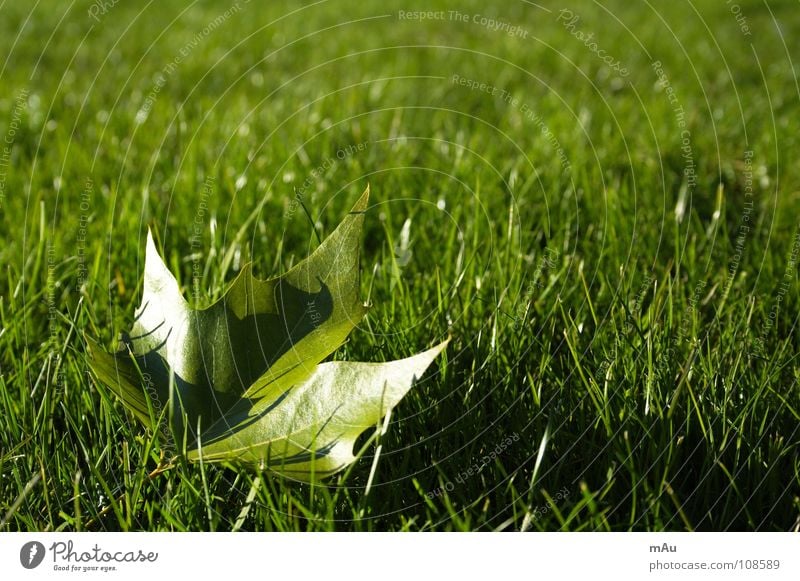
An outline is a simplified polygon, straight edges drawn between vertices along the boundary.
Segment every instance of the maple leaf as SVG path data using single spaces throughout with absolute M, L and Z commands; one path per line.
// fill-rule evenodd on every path
M 368 310 L 360 300 L 359 244 L 369 195 L 369 187 L 338 227 L 311 255 L 283 275 L 263 281 L 253 277 L 250 265 L 245 266 L 221 299 L 203 310 L 191 308 L 148 234 L 142 299 L 131 332 L 123 337 L 123 348 L 112 355 L 88 338 L 91 370 L 144 425 L 155 428 L 166 415 L 172 433 L 185 442 L 188 460 L 231 461 L 256 464 L 305 480 L 328 476 L 354 462 L 353 447 L 359 434 L 378 423 L 403 397 L 448 342 L 406 359 L 384 363 L 320 362 L 338 348 Z

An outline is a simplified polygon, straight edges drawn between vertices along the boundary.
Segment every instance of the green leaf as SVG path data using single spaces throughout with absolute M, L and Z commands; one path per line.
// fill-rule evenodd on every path
M 398 403 L 435 358 L 446 347 L 446 342 L 407 359 L 383 363 L 329 362 L 318 365 L 314 373 L 305 381 L 290 388 L 276 400 L 259 402 L 246 417 L 225 417 L 203 435 L 204 443 L 188 454 L 190 459 L 209 461 L 231 459 L 263 464 L 286 474 L 301 478 L 313 472 L 319 477 L 327 476 L 345 467 L 355 459 L 352 452 L 357 437 L 365 430 L 376 425 L 382 417 Z M 228 419 L 237 423 L 229 426 Z
M 396 405 L 445 344 L 403 361 L 380 364 L 335 362 L 318 364 L 340 346 L 367 311 L 360 300 L 359 245 L 369 194 L 368 188 L 339 226 L 309 257 L 281 276 L 263 281 L 253 277 L 250 265 L 245 266 L 220 300 L 205 309 L 191 309 L 148 234 L 142 302 L 135 314 L 135 321 L 119 352 L 110 355 L 89 339 L 90 365 L 97 376 L 143 424 L 152 428 L 166 407 L 171 426 L 179 440 L 189 442 L 188 458 L 210 461 L 234 460 L 262 464 L 299 477 L 330 474 L 353 461 L 352 448 L 356 437 Z

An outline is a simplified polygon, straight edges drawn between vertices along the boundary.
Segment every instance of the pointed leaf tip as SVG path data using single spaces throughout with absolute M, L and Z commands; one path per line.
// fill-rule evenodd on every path
M 368 205 L 370 194 L 370 187 L 368 183 L 366 188 L 360 197 L 356 202 L 352 208 L 350 212 L 353 213 L 361 213 L 366 211 Z
M 154 241 L 151 228 L 148 227 L 146 246 L 145 259 L 146 262 L 152 258 L 156 258 L 160 259 L 160 256 Z

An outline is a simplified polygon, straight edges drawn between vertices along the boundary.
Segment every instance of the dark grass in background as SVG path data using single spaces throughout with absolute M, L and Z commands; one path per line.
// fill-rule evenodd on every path
M 800 516 L 798 301 L 798 53 L 800 22 L 794 2 L 560 3 L 397 3 L 324 1 L 314 4 L 240 2 L 1 3 L 0 12 L 0 258 L 0 517 L 6 530 L 711 530 L 796 530 Z M 384 441 L 373 487 L 365 493 L 374 448 L 345 476 L 315 487 L 248 470 L 184 464 L 152 480 L 164 442 L 143 429 L 88 374 L 83 333 L 111 342 L 128 327 L 139 299 L 147 226 L 154 228 L 170 267 L 198 306 L 218 297 L 241 265 L 252 259 L 260 276 L 274 275 L 306 256 L 338 222 L 368 182 L 372 190 L 362 256 L 363 296 L 375 306 L 335 358 L 371 361 L 403 358 L 453 333 L 447 354 L 397 408 Z M 415 10 L 442 10 L 432 21 L 406 17 Z

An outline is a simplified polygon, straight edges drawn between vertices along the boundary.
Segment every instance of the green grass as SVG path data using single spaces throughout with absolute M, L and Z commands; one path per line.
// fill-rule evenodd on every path
M 739 2 L 751 35 L 746 36 L 724 2 L 569 4 L 580 20 L 569 30 L 553 2 L 487 7 L 484 2 L 442 6 L 470 17 L 419 22 L 398 19 L 398 10 L 432 9 L 428 5 L 326 2 L 305 9 L 288 2 L 248 3 L 201 2 L 118 3 L 95 22 L 88 2 L 0 2 L 0 135 L 13 137 L 8 160 L 0 165 L 0 324 L 0 521 L 4 530 L 794 530 L 800 526 L 800 380 L 797 265 L 799 216 L 797 37 L 800 31 L 796 2 Z M 372 191 L 362 258 L 363 295 L 375 306 L 335 358 L 376 362 L 409 356 L 452 333 L 449 350 L 394 412 L 369 493 L 364 490 L 374 458 L 374 447 L 346 474 L 314 487 L 230 466 L 184 464 L 152 477 L 163 447 L 158 435 L 144 431 L 88 372 L 84 334 L 109 344 L 129 326 L 139 299 L 146 229 L 151 226 L 188 295 L 194 267 L 203 271 L 201 305 L 220 295 L 241 265 L 252 259 L 261 277 L 281 272 L 302 258 L 335 226 L 368 182 Z M 630 72 L 620 78 L 575 33 L 589 34 Z M 475 13 L 523 27 L 528 38 L 492 31 L 470 19 Z M 453 75 L 498 87 L 516 102 L 453 82 Z M 513 439 L 495 458 L 481 459 L 507 438 Z M 668 81 L 659 85 L 658 60 Z M 407 223 L 408 248 L 399 248 Z

